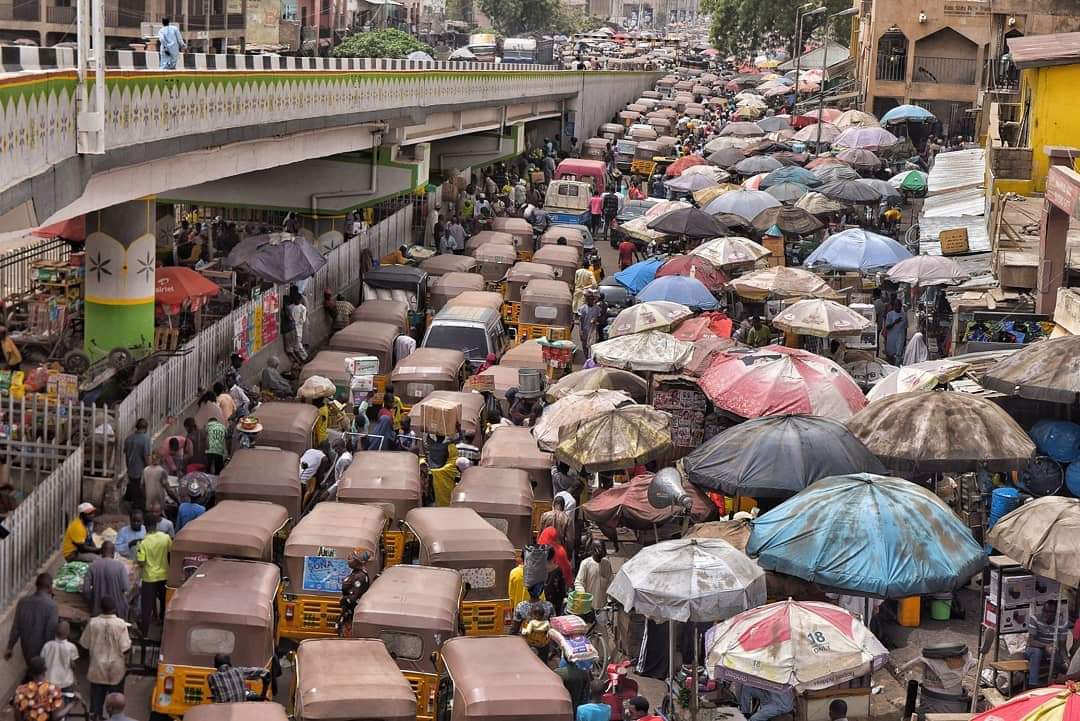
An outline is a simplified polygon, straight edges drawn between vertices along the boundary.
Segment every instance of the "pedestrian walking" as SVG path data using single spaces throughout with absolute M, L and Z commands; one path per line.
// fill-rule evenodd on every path
M 102 613 L 89 621 L 80 640 L 80 644 L 89 651 L 90 661 L 87 677 L 91 684 L 91 699 L 90 712 L 96 718 L 103 718 L 105 697 L 112 692 L 122 692 L 126 670 L 126 654 L 132 645 L 127 622 L 116 615 L 115 605 L 110 597 L 102 599 Z
M 116 557 L 115 545 L 107 540 L 101 547 L 101 557 L 91 563 L 84 580 L 82 594 L 89 604 L 92 617 L 103 613 L 103 601 L 107 598 L 112 600 L 115 612 L 121 618 L 126 619 L 128 612 L 128 596 L 130 589 L 130 582 L 127 565 Z
M 160 69 L 169 70 L 176 69 L 181 51 L 186 49 L 187 45 L 183 39 L 179 30 L 176 26 L 172 25 L 170 17 L 163 17 L 162 26 L 158 33 L 158 46 L 160 57 Z
M 79 657 L 79 651 L 75 644 L 69 640 L 70 632 L 70 624 L 66 621 L 61 621 L 57 624 L 56 637 L 45 644 L 41 653 L 46 665 L 46 680 L 53 685 L 65 691 L 74 688 L 76 683 L 74 666 Z
M 144 636 L 148 636 L 150 624 L 157 609 L 159 618 L 164 618 L 165 585 L 168 569 L 168 555 L 172 545 L 172 539 L 165 533 L 158 529 L 158 516 L 151 515 L 146 522 L 146 535 L 139 543 L 136 554 L 141 573 L 141 586 L 140 591 L 141 613 L 140 628 Z
M 144 502 L 141 497 L 142 491 L 142 476 L 144 468 L 150 464 L 151 442 L 148 432 L 148 421 L 144 418 L 139 418 L 136 422 L 134 432 L 125 439 L 123 449 L 128 479 L 128 484 L 125 494 L 125 500 L 137 507 L 144 508 Z

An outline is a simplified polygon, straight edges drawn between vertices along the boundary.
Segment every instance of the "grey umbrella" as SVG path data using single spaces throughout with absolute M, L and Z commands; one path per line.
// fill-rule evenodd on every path
M 673 179 L 666 180 L 664 184 L 670 190 L 677 192 L 689 193 L 719 185 L 718 182 L 709 176 L 695 173 L 696 174 L 685 174 Z
M 791 182 L 782 182 L 770 186 L 764 191 L 783 203 L 793 203 L 809 192 L 809 188 L 802 184 Z
M 294 238 L 280 234 L 250 237 L 238 244 L 228 256 L 227 260 L 232 267 L 245 270 L 263 279 L 281 284 L 291 283 L 312 276 L 327 263 L 326 259 L 321 255 L 315 247 L 302 238 Z
M 893 198 L 898 199 L 902 198 L 899 190 L 891 185 L 886 181 L 874 178 L 862 178 L 855 180 L 856 183 L 868 186 L 876 190 L 882 198 Z
M 1080 336 L 1066 336 L 1039 341 L 1027 346 L 990 368 L 980 383 L 987 388 L 1007 394 L 1029 399 L 1069 404 L 1075 403 L 1080 395 Z
M 824 183 L 828 183 L 839 180 L 854 180 L 860 177 L 855 170 L 845 165 L 830 165 L 816 168 L 812 172 Z
M 717 151 L 711 154 L 706 158 L 708 162 L 726 170 L 729 169 L 747 157 L 740 148 L 729 147 Z
M 703 209 L 708 214 L 730 213 L 746 218 L 756 217 L 759 213 L 767 208 L 780 206 L 781 202 L 764 191 L 737 190 L 723 194 L 709 202 Z
M 738 174 L 749 176 L 761 173 L 767 173 L 782 167 L 782 164 L 774 158 L 767 156 L 750 156 L 734 165 L 734 169 Z
M 756 122 L 761 128 L 767 132 L 776 132 L 782 130 L 792 128 L 788 117 L 770 116 L 762 119 Z
M 875 202 L 880 199 L 881 195 L 875 188 L 866 185 L 862 185 L 856 180 L 835 180 L 816 189 L 819 192 L 827 197 L 851 203 L 862 203 Z

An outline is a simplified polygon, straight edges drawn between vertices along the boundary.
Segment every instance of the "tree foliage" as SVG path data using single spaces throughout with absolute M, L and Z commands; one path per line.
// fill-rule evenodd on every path
M 795 11 L 806 0 L 701 0 L 702 12 L 709 12 L 712 17 L 711 35 L 713 44 L 721 53 L 745 56 L 775 47 L 792 48 L 795 34 Z M 803 43 L 815 31 L 821 32 L 828 14 L 820 14 L 807 19 L 803 32 Z M 821 0 L 829 14 L 842 10 L 850 6 L 850 0 Z
M 426 52 L 434 58 L 434 52 L 430 45 L 422 43 L 408 33 L 392 28 L 353 34 L 332 50 L 332 56 L 339 57 L 381 58 L 403 59 L 413 52 L 418 51 Z
M 535 32 L 552 33 L 552 20 L 562 13 L 559 0 L 477 0 L 476 4 L 491 20 L 496 29 L 508 37 Z

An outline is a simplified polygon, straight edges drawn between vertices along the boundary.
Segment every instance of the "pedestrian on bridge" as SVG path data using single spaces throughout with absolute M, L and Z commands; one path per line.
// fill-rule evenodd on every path
M 183 39 L 179 30 L 176 26 L 172 25 L 169 17 L 163 17 L 162 26 L 158 33 L 158 41 L 160 57 L 160 68 L 168 70 L 176 69 L 181 51 L 186 49 L 187 45 Z

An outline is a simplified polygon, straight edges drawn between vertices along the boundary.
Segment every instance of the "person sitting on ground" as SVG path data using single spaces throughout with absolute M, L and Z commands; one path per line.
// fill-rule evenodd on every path
M 263 391 L 269 393 L 278 398 L 290 398 L 293 394 L 293 390 L 291 385 L 287 379 L 279 372 L 280 360 L 277 356 L 271 356 L 267 361 L 267 365 L 263 370 L 260 377 L 260 385 Z
M 227 654 L 216 654 L 214 658 L 214 665 L 217 670 L 209 676 L 207 680 L 211 693 L 211 699 L 213 703 L 241 703 L 247 700 L 248 693 L 245 682 L 249 679 L 261 679 L 262 685 L 260 696 L 265 698 L 267 693 L 270 675 L 266 668 L 233 666 L 231 656 Z
M 744 683 L 738 694 L 740 711 L 745 715 L 748 721 L 767 721 L 792 712 L 794 708 L 794 695 L 790 692 L 776 692 L 749 686 Z
M 405 265 L 408 261 L 408 249 L 406 245 L 401 245 L 396 249 L 380 258 L 380 265 Z

